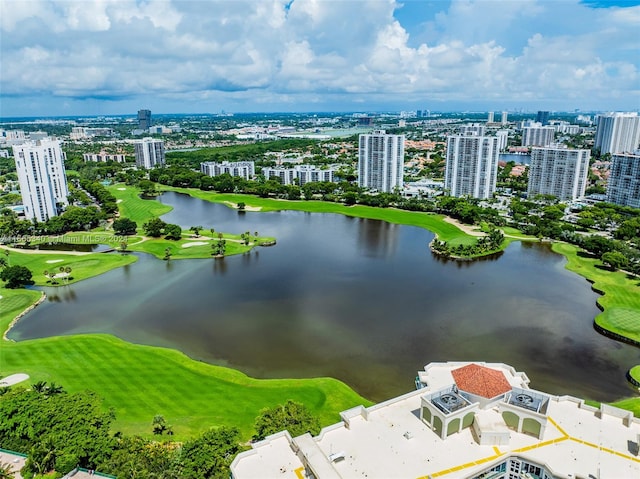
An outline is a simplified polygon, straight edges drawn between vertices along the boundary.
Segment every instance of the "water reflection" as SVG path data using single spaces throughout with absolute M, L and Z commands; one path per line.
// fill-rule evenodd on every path
M 366 256 L 381 258 L 386 258 L 394 254 L 396 250 L 399 225 L 389 223 L 371 219 L 357 218 L 358 230 L 358 237 L 359 243 L 364 247 Z
M 594 332 L 591 325 L 597 311 L 595 294 L 584 279 L 564 269 L 565 260 L 543 244 L 512 244 L 502 255 L 483 261 L 466 262 L 448 261 L 432 256 L 427 245 L 434 235 L 422 229 L 334 215 L 287 212 L 237 214 L 235 210 L 174 194 L 162 198 L 176 207 L 165 220 L 186 227 L 196 224 L 226 232 L 259 231 L 261 235 L 277 237 L 278 244 L 249 254 L 217 259 L 163 261 L 141 253 L 137 263 L 67 287 L 75 293 L 74 301 L 46 302 L 20 321 L 10 336 L 16 340 L 60 334 L 107 332 L 137 343 L 174 347 L 195 358 L 217 364 L 234 367 L 256 377 L 293 377 L 332 376 L 343 380 L 372 400 L 381 400 L 411 390 L 415 371 L 431 361 L 466 360 L 504 362 L 528 373 L 534 387 L 558 394 L 571 394 L 608 401 L 632 393 L 624 377 L 626 370 L 640 361 L 640 350 L 611 340 Z M 45 288 L 48 294 L 61 295 L 59 288 Z

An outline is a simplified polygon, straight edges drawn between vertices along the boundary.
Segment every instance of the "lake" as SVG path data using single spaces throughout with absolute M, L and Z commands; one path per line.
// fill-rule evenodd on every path
M 507 363 L 528 374 L 532 387 L 556 394 L 565 394 L 610 401 L 633 393 L 624 376 L 627 369 L 640 362 L 640 349 L 602 337 L 592 327 L 597 297 L 586 280 L 564 269 L 565 259 L 542 244 L 515 243 L 494 258 L 467 262 L 445 261 L 431 254 L 428 247 L 433 233 L 419 228 L 338 215 L 295 212 L 245 213 L 176 193 L 165 193 L 159 200 L 175 208 L 162 219 L 187 227 L 198 225 L 230 233 L 249 231 L 278 238 L 275 246 L 254 249 L 251 253 L 219 259 L 162 261 L 141 253 L 138 262 L 77 284 L 45 289 L 50 299 L 23 318 L 9 334 L 15 340 L 79 333 L 110 333 L 131 342 L 176 348 L 196 359 L 239 369 L 250 375 L 263 378 L 332 376 L 344 381 L 365 396 L 376 402 L 414 389 L 415 372 L 431 361 L 469 360 Z

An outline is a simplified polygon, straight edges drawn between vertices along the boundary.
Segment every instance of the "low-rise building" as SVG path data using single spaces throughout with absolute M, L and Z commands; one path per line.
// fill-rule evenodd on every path
M 115 162 L 122 163 L 126 161 L 126 156 L 123 154 L 110 154 L 103 151 L 97 154 L 91 153 L 87 153 L 83 154 L 83 160 L 86 162 L 106 162 L 111 161 Z
M 234 177 L 241 177 L 248 181 L 255 176 L 255 162 L 251 161 L 242 161 L 234 162 L 224 161 L 222 162 L 205 162 L 201 163 L 201 172 L 209 176 L 214 177 L 226 173 Z
M 264 167 L 262 170 L 263 175 L 268 179 L 275 177 L 280 179 L 283 185 L 297 184 L 300 186 L 310 182 L 334 182 L 337 168 L 331 167 L 322 169 L 313 165 L 304 164 L 302 165 L 297 165 L 291 168 L 275 167 Z
M 585 478 L 614 479 L 640 477 L 640 458 L 638 454 L 640 422 L 631 412 L 604 405 L 597 408 L 586 405 L 582 400 L 568 396 L 556 396 L 530 388 L 527 375 L 505 364 L 467 363 L 430 363 L 416 377 L 417 390 L 367 408 L 360 406 L 341 413 L 341 422 L 323 429 L 317 437 L 306 434 L 293 438 L 285 431 L 270 436 L 236 457 L 231 466 L 232 478 L 237 479 L 261 477 L 334 479 L 345 478 L 409 478 L 528 479 Z

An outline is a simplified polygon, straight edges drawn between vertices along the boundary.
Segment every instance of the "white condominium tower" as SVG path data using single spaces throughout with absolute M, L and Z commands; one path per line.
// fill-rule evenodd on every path
M 598 116 L 598 121 L 594 146 L 599 149 L 602 154 L 608 153 L 633 152 L 637 149 L 640 142 L 640 118 L 636 112 L 626 113 L 618 112 L 614 112 Z
M 156 166 L 164 166 L 165 162 L 165 156 L 164 143 L 162 140 L 158 140 L 151 138 L 143 138 L 145 139 L 135 141 L 135 152 L 136 166 L 139 168 L 150 169 Z
M 403 188 L 404 147 L 404 135 L 396 135 L 388 134 L 383 130 L 377 130 L 370 134 L 363 134 L 359 135 L 358 186 L 364 187 L 381 192 L 393 192 L 395 188 Z
M 474 198 L 489 199 L 495 190 L 498 163 L 499 143 L 498 137 L 453 135 L 448 137 L 445 173 L 445 188 L 449 190 L 451 196 L 460 197 L 469 196 Z
M 612 157 L 611 169 L 607 187 L 607 201 L 619 205 L 640 208 L 640 153 L 625 153 L 623 154 L 614 154 Z
M 534 127 L 524 127 L 522 134 L 522 146 L 535 146 L 546 147 L 554 142 L 555 129 L 552 127 L 532 126 Z
M 552 195 L 562 200 L 574 200 L 584 196 L 588 175 L 590 154 L 590 150 L 580 149 L 556 148 L 532 148 L 527 195 L 529 199 L 538 194 Z
M 34 142 L 26 142 L 13 146 L 13 151 L 26 219 L 35 219 L 41 222 L 58 215 L 64 206 L 68 205 L 68 191 L 66 175 L 64 165 L 64 154 L 59 140 L 44 139 Z
M 471 135 L 484 136 L 486 131 L 486 126 L 478 123 L 473 123 L 471 124 L 466 124 L 459 127 L 458 132 L 460 134 L 467 135 Z

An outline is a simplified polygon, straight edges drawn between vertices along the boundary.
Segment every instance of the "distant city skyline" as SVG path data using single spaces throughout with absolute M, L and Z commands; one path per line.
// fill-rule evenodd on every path
M 0 0 L 0 54 L 4 62 L 0 82 L 0 117 L 96 115 L 122 115 L 147 109 L 156 114 L 180 113 L 370 111 L 430 110 L 435 111 L 547 111 L 640 111 L 640 0 L 597 1 L 587 0 L 459 0 L 356 0 L 338 1 L 285 0 L 259 1 L 107 0 L 95 3 L 76 0 Z

